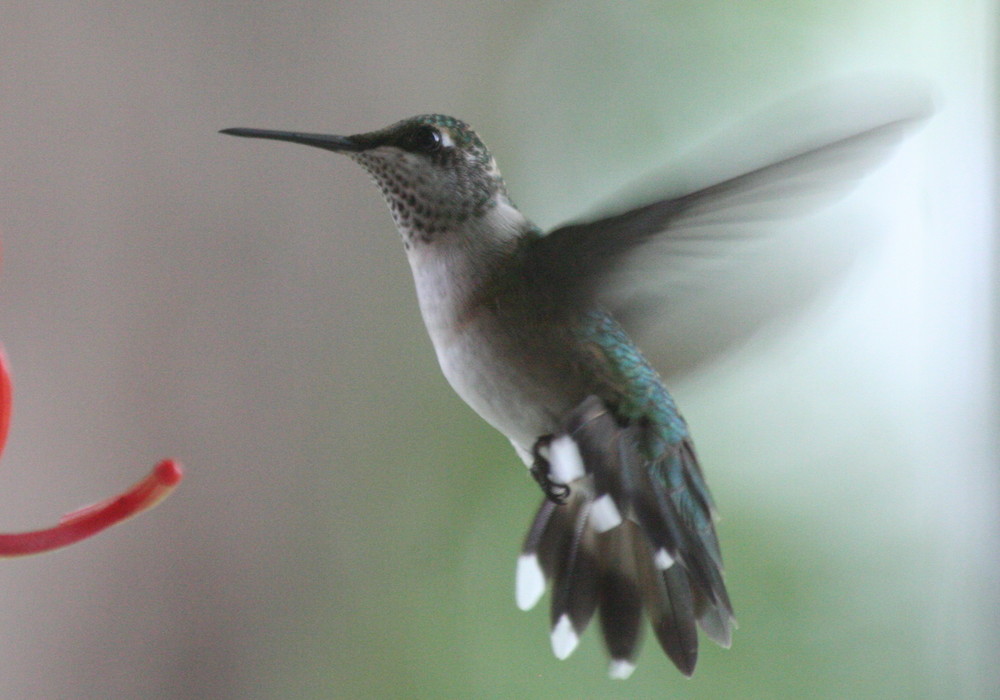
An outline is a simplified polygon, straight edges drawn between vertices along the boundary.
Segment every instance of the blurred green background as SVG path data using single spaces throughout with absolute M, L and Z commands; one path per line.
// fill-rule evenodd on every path
M 189 474 L 177 494 L 148 516 L 63 552 L 0 565 L 0 698 L 876 698 L 999 698 L 998 507 L 994 299 L 995 4 L 986 0 L 899 0 L 731 2 L 56 2 L 0 3 L 0 228 L 3 238 L 0 333 L 15 375 L 15 416 L 2 467 L 3 531 L 26 529 L 127 486 L 163 455 L 183 459 Z M 705 643 L 695 678 L 684 680 L 649 639 L 632 680 L 609 682 L 600 643 L 591 631 L 569 661 L 557 662 L 550 653 L 545 606 L 523 614 L 513 604 L 513 566 L 521 538 L 540 495 L 506 442 L 460 402 L 441 377 L 417 310 L 405 257 L 384 206 L 359 167 L 315 150 L 223 138 L 220 127 L 255 126 L 355 134 L 422 112 L 448 112 L 473 123 L 495 153 L 517 204 L 544 227 L 579 215 L 635 179 L 767 105 L 816 83 L 884 72 L 914 75 L 934 85 L 936 117 L 821 225 L 867 241 L 851 253 L 855 263 L 799 316 L 668 382 L 690 424 L 723 518 L 719 527 L 740 628 L 728 652 Z

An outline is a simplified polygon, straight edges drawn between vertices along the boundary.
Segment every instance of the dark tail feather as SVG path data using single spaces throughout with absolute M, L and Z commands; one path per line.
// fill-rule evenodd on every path
M 567 658 L 576 647 L 580 637 L 589 623 L 597 607 L 600 577 L 593 539 L 596 535 L 588 525 L 590 503 L 578 498 L 572 505 L 563 507 L 572 512 L 571 528 L 562 534 L 563 548 L 561 552 L 556 552 L 551 605 L 551 641 L 554 654 L 560 659 Z
M 544 592 L 546 581 L 552 579 L 556 566 L 555 562 L 559 552 L 564 543 L 564 535 L 571 531 L 566 522 L 570 510 L 557 507 L 555 503 L 547 499 L 542 503 L 533 521 L 518 560 L 515 591 L 517 604 L 520 609 L 527 610 L 533 608 Z
M 646 606 L 656 636 L 663 650 L 684 675 L 689 676 L 693 674 L 697 659 L 698 643 L 691 584 L 683 567 L 675 565 L 663 572 L 654 565 L 648 547 L 644 557 L 642 551 L 635 553 L 642 569 L 641 577 Z
M 712 604 L 700 592 L 695 591 L 694 599 L 695 609 L 695 615 L 701 628 L 709 638 L 724 648 L 730 648 L 732 640 L 732 629 L 735 625 L 731 608 L 726 609 Z
M 601 580 L 599 610 L 602 633 L 611 661 L 609 672 L 612 678 L 626 679 L 634 670 L 641 640 L 643 600 L 635 575 L 632 554 L 635 540 L 642 537 L 632 522 L 624 522 L 622 526 L 609 531 L 599 538 L 600 554 L 599 560 L 605 564 Z
M 734 619 L 722 576 L 721 559 L 712 521 L 713 507 L 689 442 L 673 445 L 657 460 L 651 463 L 638 448 L 643 435 L 639 426 L 621 426 L 600 399 L 591 396 L 570 415 L 564 432 L 552 437 L 550 453 L 553 473 L 559 473 L 558 459 L 584 464 L 584 475 L 571 482 L 570 496 L 563 506 L 544 500 L 530 528 L 518 561 L 516 596 L 519 607 L 529 610 L 543 594 L 546 580 L 553 583 L 551 618 L 553 651 L 561 659 L 571 654 L 596 610 L 611 660 L 610 676 L 623 679 L 633 671 L 641 637 L 642 610 L 646 611 L 661 647 L 682 673 L 689 676 L 694 672 L 698 650 L 697 625 L 712 639 L 728 648 Z

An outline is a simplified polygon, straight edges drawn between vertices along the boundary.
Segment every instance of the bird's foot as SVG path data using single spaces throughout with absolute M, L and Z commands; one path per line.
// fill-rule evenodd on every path
M 530 473 L 542 490 L 546 498 L 557 505 L 565 504 L 570 492 L 570 487 L 565 484 L 556 483 L 551 478 L 550 463 L 547 457 L 542 454 L 542 450 L 546 451 L 553 437 L 552 435 L 545 435 L 537 439 L 532 449 L 533 463 L 530 469 Z

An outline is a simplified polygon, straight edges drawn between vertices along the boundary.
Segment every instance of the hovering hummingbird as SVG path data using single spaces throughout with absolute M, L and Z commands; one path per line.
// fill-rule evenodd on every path
M 598 613 L 613 677 L 626 678 L 634 671 L 645 613 L 662 648 L 684 675 L 693 674 L 698 653 L 697 625 L 716 643 L 729 648 L 735 623 L 713 519 L 716 513 L 688 428 L 660 377 L 616 320 L 619 311 L 609 289 L 648 244 L 664 240 L 709 215 L 755 198 L 778 199 L 819 182 L 829 167 L 897 138 L 909 119 L 888 121 L 705 187 L 593 221 L 566 225 L 545 233 L 514 207 L 492 154 L 466 122 L 438 114 L 413 117 L 378 131 L 346 136 L 239 128 L 221 131 L 234 136 L 290 141 L 348 155 L 367 170 L 388 202 L 412 270 L 421 312 L 443 373 L 453 388 L 478 414 L 507 437 L 545 494 L 516 563 L 515 599 L 521 609 L 533 608 L 551 581 L 551 646 L 558 659 L 569 656 L 594 614 Z

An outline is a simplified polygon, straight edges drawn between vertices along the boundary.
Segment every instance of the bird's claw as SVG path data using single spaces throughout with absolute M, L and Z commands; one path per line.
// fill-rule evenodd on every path
M 553 435 L 546 435 L 538 438 L 532 449 L 532 453 L 534 460 L 530 470 L 531 475 L 542 490 L 546 498 L 557 505 L 564 505 L 570 493 L 570 486 L 552 481 L 550 474 L 550 462 L 542 453 L 543 449 L 547 448 L 552 439 Z

